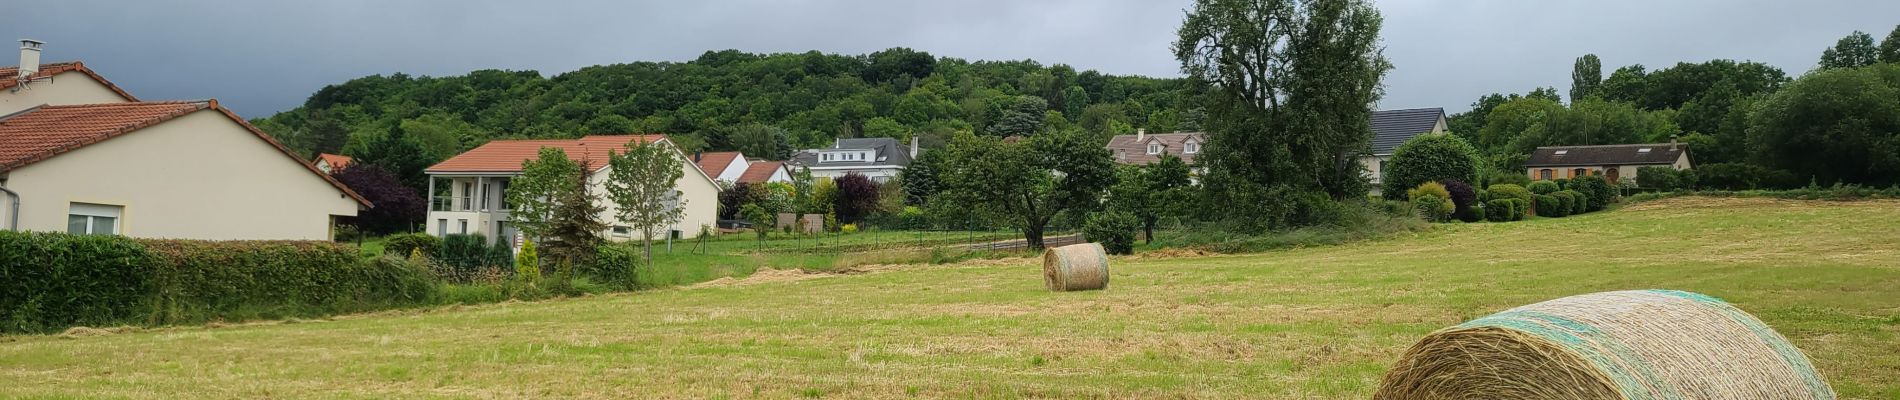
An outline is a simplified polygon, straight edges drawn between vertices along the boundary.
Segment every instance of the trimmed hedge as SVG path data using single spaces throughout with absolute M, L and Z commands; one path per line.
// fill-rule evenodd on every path
M 1548 180 L 1541 180 L 1530 183 L 1528 186 L 1524 187 L 1531 192 L 1538 195 L 1547 195 L 1562 190 L 1562 187 L 1556 182 Z
M 1568 204 L 1570 204 L 1569 215 L 1580 215 L 1588 212 L 1588 205 L 1586 196 L 1582 193 L 1574 190 L 1565 190 L 1558 193 L 1561 194 L 1568 194 L 1571 200 Z
M 442 239 L 426 233 L 408 233 L 389 236 L 385 241 L 384 254 L 401 257 L 407 257 L 413 252 L 418 250 L 425 255 L 434 254 L 436 250 L 442 243 Z
M 1486 216 L 1488 221 L 1495 222 L 1506 222 L 1511 221 L 1514 213 L 1512 209 L 1512 199 L 1495 199 L 1485 203 Z
M 1082 231 L 1085 240 L 1101 244 L 1107 254 L 1133 254 L 1133 246 L 1136 236 L 1136 232 L 1141 229 L 1141 223 L 1136 217 L 1128 213 L 1116 211 L 1091 213 Z
M 325 242 L 147 240 L 110 236 L 0 232 L 0 332 L 51 332 L 78 325 L 144 325 L 308 316 L 365 311 L 424 303 L 432 296 L 435 282 L 426 270 L 396 258 L 361 259 L 356 248 Z
M 1580 198 L 1574 195 L 1572 191 L 1559 191 L 1549 195 L 1556 198 L 1560 201 L 1558 211 L 1565 215 L 1571 215 L 1582 214 L 1575 211 Z
M 1592 176 L 1576 177 L 1571 183 L 1571 189 L 1581 193 L 1585 196 L 1588 205 L 1586 209 L 1591 212 L 1603 210 L 1611 203 L 1615 202 L 1617 195 L 1616 191 L 1603 176 Z
M 1537 215 L 1545 217 L 1560 218 L 1568 215 L 1569 205 L 1565 204 L 1560 198 L 1554 195 L 1537 195 L 1536 200 L 1536 207 L 1535 211 Z

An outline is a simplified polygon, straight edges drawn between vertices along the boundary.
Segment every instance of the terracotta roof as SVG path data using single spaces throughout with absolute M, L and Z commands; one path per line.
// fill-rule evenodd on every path
M 576 139 L 524 140 L 495 140 L 427 168 L 426 173 L 456 172 L 485 173 L 509 173 L 520 172 L 523 162 L 538 157 L 541 148 L 553 147 L 562 149 L 571 160 L 589 163 L 594 170 L 605 168 L 610 152 L 623 152 L 627 144 L 639 142 L 656 142 L 667 139 L 664 135 L 594 135 Z
M 696 163 L 701 170 L 708 175 L 716 178 L 734 161 L 742 154 L 739 152 L 709 152 L 695 155 L 697 159 Z
M 1192 163 L 1198 154 L 1183 154 L 1185 142 L 1191 138 L 1204 145 L 1206 141 L 1205 134 L 1197 132 L 1189 133 L 1169 133 L 1147 134 L 1138 140 L 1136 135 L 1117 135 L 1112 137 L 1107 146 L 1117 163 L 1132 165 L 1145 165 L 1160 160 L 1159 155 L 1151 155 L 1147 153 L 1148 143 L 1159 141 L 1164 147 L 1163 152 L 1180 157 L 1184 162 Z
M 1568 166 L 1648 165 L 1673 164 L 1680 156 L 1688 151 L 1687 143 L 1658 143 L 1656 144 L 1634 144 L 1583 146 L 1558 146 L 1537 148 L 1525 164 L 1526 167 Z
M 320 153 L 317 158 L 322 161 L 326 162 L 330 165 L 332 169 L 339 169 L 348 167 L 353 162 L 353 158 L 349 156 L 325 153 Z
M 762 161 L 749 164 L 747 168 L 742 175 L 738 178 L 738 182 L 745 183 L 761 183 L 768 182 L 775 173 L 783 168 L 783 163 L 778 161 Z
M 275 140 L 223 107 L 215 100 L 201 101 L 147 102 L 41 106 L 0 117 L 0 171 L 13 170 L 69 152 L 85 146 L 101 142 L 201 110 L 216 110 L 254 135 L 272 145 L 283 154 L 365 206 L 371 205 L 367 200 L 294 154 Z
M 1373 132 L 1373 138 L 1371 142 L 1371 155 L 1391 155 L 1397 147 L 1417 136 L 1432 131 L 1445 116 L 1443 108 L 1421 108 L 1415 109 L 1374 111 L 1370 117 L 1370 127 Z
M 66 72 L 80 72 L 97 81 L 128 101 L 136 102 L 138 99 L 84 65 L 81 61 L 42 64 L 39 71 L 31 77 L 36 79 L 51 77 Z M 20 84 L 16 78 L 19 71 L 17 67 L 0 67 L 0 90 L 10 89 Z

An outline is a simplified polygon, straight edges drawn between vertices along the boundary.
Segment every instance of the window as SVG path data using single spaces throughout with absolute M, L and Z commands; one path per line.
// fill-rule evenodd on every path
M 1569 150 L 1557 150 L 1553 153 L 1556 155 L 1566 155 L 1568 151 Z
M 458 219 L 459 227 L 459 232 L 457 233 L 465 234 L 469 233 L 468 224 L 468 219 Z
M 612 234 L 616 236 L 630 236 L 631 232 L 631 228 L 627 226 L 612 226 Z
M 1638 153 L 1647 153 L 1651 152 L 1652 148 L 1640 148 L 1639 150 L 1638 148 Z
M 95 234 L 110 235 L 119 233 L 118 225 L 122 210 L 122 206 L 82 203 L 71 203 L 69 208 L 68 233 L 75 234 Z
M 1154 155 L 1161 154 L 1162 150 L 1162 146 L 1158 143 L 1149 143 L 1147 150 L 1147 154 Z
M 472 201 L 474 190 L 474 186 L 468 182 L 461 182 L 460 185 L 461 189 L 460 210 L 464 211 L 468 211 L 472 209 Z
M 1539 172 L 1539 179 L 1544 180 L 1549 180 L 1553 179 L 1554 170 L 1550 169 L 1540 169 Z
M 680 240 L 683 235 L 682 231 L 678 230 L 669 230 L 669 237 L 674 240 Z
M 1582 176 L 1586 176 L 1590 174 L 1588 170 L 1583 168 L 1577 168 L 1571 171 L 1571 176 L 1573 177 Z
M 438 219 L 438 228 L 436 232 L 439 236 L 445 236 L 448 232 L 448 219 Z
M 1189 141 L 1184 144 L 1183 152 L 1186 154 L 1197 154 L 1200 149 L 1200 143 L 1193 141 Z

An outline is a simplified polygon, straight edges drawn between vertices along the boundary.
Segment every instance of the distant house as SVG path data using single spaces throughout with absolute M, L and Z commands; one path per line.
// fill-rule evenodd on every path
M 624 151 L 628 144 L 639 142 L 652 143 L 674 148 L 685 172 L 676 185 L 687 208 L 681 221 L 669 228 L 673 238 L 690 237 L 699 233 L 702 226 L 712 227 L 716 223 L 719 187 L 712 177 L 695 164 L 664 135 L 598 135 L 569 140 L 502 140 L 492 141 L 427 168 L 431 203 L 425 232 L 434 235 L 459 234 L 476 234 L 488 241 L 517 236 L 518 230 L 509 218 L 512 208 L 505 196 L 512 178 L 520 175 L 523 162 L 538 157 L 541 148 L 561 148 L 570 159 L 591 167 L 587 179 L 594 195 L 599 196 L 605 209 L 600 216 L 601 221 L 616 221 L 618 206 L 606 200 L 607 162 L 611 153 Z M 635 239 L 635 228 L 610 223 L 609 230 L 601 232 L 604 238 L 617 241 Z
M 1447 129 L 1445 114 L 1442 108 L 1421 108 L 1415 109 L 1374 111 L 1370 118 L 1370 124 L 1373 135 L 1369 152 L 1359 157 L 1359 161 L 1365 170 L 1365 175 L 1376 193 L 1383 180 L 1383 164 L 1391 158 L 1397 147 L 1420 135 L 1430 133 L 1444 133 Z
M 784 183 L 791 182 L 791 177 L 784 163 L 776 161 L 757 161 L 750 164 L 743 174 L 735 182 L 751 184 L 772 183 Z
M 724 183 L 736 182 L 748 167 L 749 163 L 742 153 L 734 151 L 728 152 L 709 152 L 695 153 L 693 161 L 703 172 L 717 181 Z
M 1584 176 L 1602 175 L 1613 184 L 1624 178 L 1641 179 L 1637 175 L 1637 168 L 1648 166 L 1669 166 L 1679 170 L 1686 170 L 1692 167 L 1687 143 L 1658 143 L 1585 146 L 1557 146 L 1537 148 L 1525 164 L 1527 174 L 1535 180 L 1567 179 Z
M 1162 155 L 1173 155 L 1180 158 L 1185 162 L 1193 163 L 1206 142 L 1206 134 L 1198 132 L 1183 132 L 1149 134 L 1143 129 L 1138 129 L 1135 135 L 1118 135 L 1111 137 L 1107 146 L 1115 162 L 1126 165 L 1146 165 L 1159 160 Z
M 796 168 L 808 168 L 814 178 L 835 178 L 854 173 L 865 176 L 876 182 L 885 182 L 897 176 L 916 156 L 920 150 L 916 138 L 912 139 L 908 148 L 893 138 L 857 138 L 853 139 L 837 139 L 831 148 L 809 149 L 798 152 L 789 163 Z
M 325 153 L 320 153 L 317 158 L 314 165 L 319 170 L 327 174 L 332 174 L 343 169 L 348 167 L 353 161 L 352 157 L 341 155 Z
M 141 102 L 78 62 L 39 64 L 40 42 L 22 40 L 21 67 L 0 68 L 0 202 L 0 228 L 82 234 L 113 234 L 137 237 L 224 240 L 329 240 L 335 217 L 354 216 L 370 203 L 219 104 L 216 100 Z

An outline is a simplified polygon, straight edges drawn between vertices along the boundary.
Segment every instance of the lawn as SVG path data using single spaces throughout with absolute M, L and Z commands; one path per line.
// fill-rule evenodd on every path
M 643 398 L 1366 398 L 1405 346 L 1431 330 L 1514 306 L 1567 295 L 1618 289 L 1672 288 L 1720 296 L 1767 321 L 1807 352 L 1844 398 L 1900 399 L 1900 219 L 1900 201 L 1823 202 L 1688 198 L 1649 202 L 1606 213 L 1505 224 L 1459 224 L 1378 241 L 1234 256 L 1116 259 L 1109 291 L 1052 294 L 1043 290 L 1036 261 L 1023 259 L 895 268 L 838 276 L 776 274 L 728 284 L 531 303 L 508 303 L 241 326 L 175 328 L 92 336 L 0 337 L 0 397 L 265 398 L 507 398 L 538 397 Z

